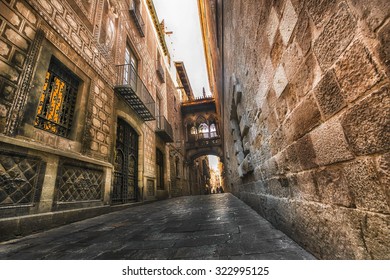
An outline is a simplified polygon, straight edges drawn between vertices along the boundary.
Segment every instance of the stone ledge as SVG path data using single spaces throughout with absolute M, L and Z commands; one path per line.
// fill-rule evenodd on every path
M 112 164 L 99 160 L 94 159 L 80 154 L 76 154 L 71 152 L 64 151 L 49 147 L 39 144 L 41 143 L 23 140 L 2 135 L 0 135 L 0 142 L 3 142 L 12 145 L 37 151 L 44 152 L 64 157 L 77 160 L 86 162 L 110 168 L 113 168 Z
M 155 201 L 148 201 L 119 205 L 112 205 L 114 206 L 107 205 L 84 209 L 76 209 L 63 211 L 53 212 L 23 216 L 0 219 L 0 242 L 18 238 L 41 231 L 47 230 L 67 224 L 113 212 L 122 210 L 154 202 Z

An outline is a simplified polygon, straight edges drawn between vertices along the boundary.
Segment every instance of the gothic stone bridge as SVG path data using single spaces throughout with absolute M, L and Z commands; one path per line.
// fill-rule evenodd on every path
M 211 97 L 204 97 L 182 103 L 181 109 L 186 145 L 185 144 L 186 152 L 186 158 L 187 162 L 192 162 L 197 158 L 204 155 L 213 155 L 217 156 L 222 160 L 223 155 L 222 144 L 222 140 L 220 130 L 220 119 L 217 113 L 215 99 Z

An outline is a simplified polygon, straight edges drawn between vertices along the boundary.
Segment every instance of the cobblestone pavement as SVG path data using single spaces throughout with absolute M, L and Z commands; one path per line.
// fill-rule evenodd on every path
M 315 259 L 312 255 L 304 250 L 280 231 L 275 228 L 248 206 L 231 194 L 214 194 L 216 195 L 184 197 L 161 201 L 132 208 L 96 217 L 18 239 L 0 243 L 0 259 Z

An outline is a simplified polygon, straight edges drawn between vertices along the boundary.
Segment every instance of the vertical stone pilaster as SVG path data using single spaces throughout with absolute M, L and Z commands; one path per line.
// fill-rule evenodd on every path
M 112 168 L 106 167 L 104 170 L 105 181 L 104 185 L 104 189 L 103 200 L 104 204 L 110 204 L 110 199 L 112 190 L 111 185 L 112 187 L 112 176 L 113 172 Z
M 9 135 L 15 134 L 16 129 L 19 125 L 24 113 L 24 108 L 27 102 L 27 98 L 30 91 L 31 86 L 31 82 L 36 64 L 37 64 L 39 51 L 43 40 L 45 35 L 42 29 L 38 29 L 29 51 L 26 58 L 26 65 L 23 72 L 22 77 L 22 82 L 16 94 L 15 99 L 12 106 L 8 116 L 6 126 L 5 133 Z
M 56 183 L 57 173 L 58 175 L 59 157 L 54 155 L 53 155 L 48 157 L 47 161 L 46 172 L 43 183 L 41 196 L 38 208 L 38 213 L 50 212 L 52 209 L 55 193 Z

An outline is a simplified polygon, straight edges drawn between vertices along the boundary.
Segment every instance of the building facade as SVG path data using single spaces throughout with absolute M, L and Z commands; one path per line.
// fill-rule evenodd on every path
M 190 195 L 206 195 L 210 194 L 211 186 L 210 182 L 211 176 L 208 156 L 200 156 L 189 165 L 190 173 Z
M 205 40 L 206 58 L 210 69 L 218 69 L 218 65 L 222 65 L 221 71 L 209 71 L 210 81 L 220 81 L 222 85 L 219 98 L 223 125 L 226 187 L 318 258 L 353 259 L 390 259 L 390 232 L 389 161 L 390 137 L 389 130 L 390 114 L 389 21 L 390 9 L 387 1 L 296 1 L 292 0 L 270 1 L 239 1 L 199 0 L 200 13 Z
M 171 184 L 172 188 L 171 195 L 172 197 L 185 195 L 189 195 L 189 172 L 188 165 L 185 159 L 184 140 L 182 127 L 181 104 L 182 101 L 185 96 L 183 96 L 183 90 L 181 81 L 178 77 L 176 66 L 176 61 L 175 66 L 176 75 L 175 80 L 171 79 L 167 80 L 167 87 L 171 88 L 170 92 L 174 92 L 176 94 L 169 94 L 167 103 L 169 104 L 168 116 L 172 124 L 174 142 L 169 144 L 170 167 L 171 177 Z
M 179 94 L 170 75 L 170 59 L 164 36 L 164 28 L 158 18 L 151 0 L 106 0 L 102 1 L 52 0 L 3 0 L 0 4 L 0 142 L 0 219 L 3 237 L 19 235 L 40 229 L 45 226 L 52 226 L 110 211 L 110 206 L 170 197 L 172 183 L 170 162 L 171 146 L 176 140 L 171 123 L 177 123 L 175 113 L 168 114 L 168 103 Z M 21 218 L 25 219 L 24 225 L 18 224 Z M 31 227 L 26 226 L 29 220 L 33 221 Z

